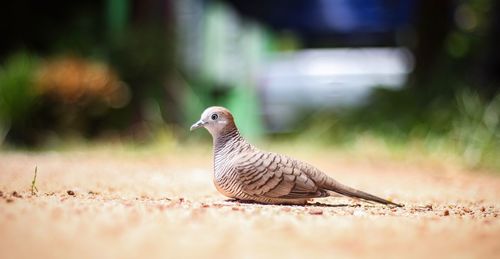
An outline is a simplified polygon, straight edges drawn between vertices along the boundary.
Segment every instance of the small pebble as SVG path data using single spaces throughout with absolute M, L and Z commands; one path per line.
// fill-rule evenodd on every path
M 4 192 L 0 191 L 0 197 L 3 197 L 3 193 Z
M 449 216 L 450 213 L 449 210 L 445 210 L 443 214 L 445 216 Z
M 158 205 L 157 206 L 158 210 L 163 211 L 167 209 L 167 206 L 162 204 Z
M 486 210 L 486 209 L 483 205 L 480 209 L 481 212 L 485 212 Z
M 69 190 L 68 189 L 67 194 L 73 196 L 75 195 L 75 192 L 71 190 Z
M 23 198 L 21 194 L 17 193 L 17 191 L 13 191 L 15 192 L 12 192 L 12 196 L 16 197 L 17 198 Z
M 432 204 L 429 204 L 425 206 L 425 208 L 431 211 L 433 210 L 433 208 Z
M 10 198 L 7 198 L 6 201 L 7 203 L 11 203 L 15 201 L 14 200 Z
M 321 215 L 323 214 L 323 210 L 318 208 L 314 208 L 309 210 L 309 214 L 314 215 Z

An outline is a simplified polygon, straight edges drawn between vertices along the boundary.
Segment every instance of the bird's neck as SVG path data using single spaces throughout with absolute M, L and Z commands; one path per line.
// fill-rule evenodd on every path
M 242 137 L 237 129 L 227 130 L 213 137 L 213 147 L 215 164 L 217 164 L 223 160 L 227 160 L 232 158 L 236 155 L 241 153 L 242 151 L 247 150 L 253 147 Z

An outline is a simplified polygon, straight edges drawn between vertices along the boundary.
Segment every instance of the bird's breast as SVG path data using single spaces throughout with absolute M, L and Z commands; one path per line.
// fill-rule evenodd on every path
M 218 192 L 222 194 L 227 197 L 231 198 L 235 198 L 235 196 L 226 189 L 214 176 L 214 181 L 213 181 L 216 188 Z

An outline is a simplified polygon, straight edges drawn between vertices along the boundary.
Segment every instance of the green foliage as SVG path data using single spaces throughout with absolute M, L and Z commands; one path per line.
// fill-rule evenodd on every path
M 109 115 L 114 117 L 109 120 L 114 121 L 122 127 L 126 127 L 132 120 L 137 120 L 137 114 L 148 113 L 152 112 L 156 113 L 158 103 L 160 110 L 160 117 L 155 115 L 155 121 L 160 123 L 167 119 L 174 120 L 177 118 L 172 118 L 172 113 L 167 113 L 167 108 L 164 104 L 167 96 L 165 83 L 174 66 L 173 47 L 173 42 L 167 40 L 169 35 L 167 29 L 160 26 L 149 25 L 142 27 L 129 27 L 121 40 L 113 41 L 109 49 L 108 59 L 111 66 L 115 68 L 124 82 L 126 82 L 130 89 L 132 97 L 132 104 L 123 109 L 115 111 Z M 145 124 L 149 124 L 148 118 L 140 118 Z M 169 85 L 169 91 L 175 92 L 174 86 Z
M 26 53 L 22 52 L 10 57 L 0 69 L 0 132 L 7 132 L 12 127 L 26 122 L 24 121 L 34 104 L 36 95 L 33 85 L 34 73 L 37 66 L 37 60 L 33 57 Z M 2 141 L 4 135 L 0 135 L 0 144 Z
M 457 95 L 458 115 L 453 122 L 451 137 L 456 141 L 456 145 L 468 165 L 474 167 L 486 164 L 500 168 L 500 161 L 497 160 L 500 155 L 500 94 L 496 96 L 490 101 L 484 101 L 475 93 L 469 91 L 465 91 Z
M 372 99 L 366 106 L 353 110 L 346 110 L 334 112 L 323 112 L 312 114 L 302 125 L 308 125 L 300 131 L 298 138 L 310 141 L 317 140 L 317 144 L 338 145 L 349 147 L 356 144 L 360 137 L 367 136 L 378 139 L 392 147 L 408 147 L 414 144 L 420 145 L 430 153 L 437 150 L 451 154 L 461 159 L 466 167 L 473 168 L 481 168 L 500 169 L 500 115 L 500 94 L 490 100 L 482 99 L 479 94 L 467 88 L 459 90 L 447 97 L 438 93 L 429 94 L 409 88 L 401 91 L 392 91 L 382 90 L 375 93 Z

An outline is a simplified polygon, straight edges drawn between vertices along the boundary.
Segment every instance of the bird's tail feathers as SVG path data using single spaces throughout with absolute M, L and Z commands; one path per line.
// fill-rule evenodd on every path
M 399 207 L 403 207 L 403 205 L 395 203 L 368 193 L 358 190 L 342 184 L 333 180 L 328 183 L 325 189 L 350 197 L 357 198 L 369 201 L 373 201 L 379 203 L 387 205 L 391 205 Z

